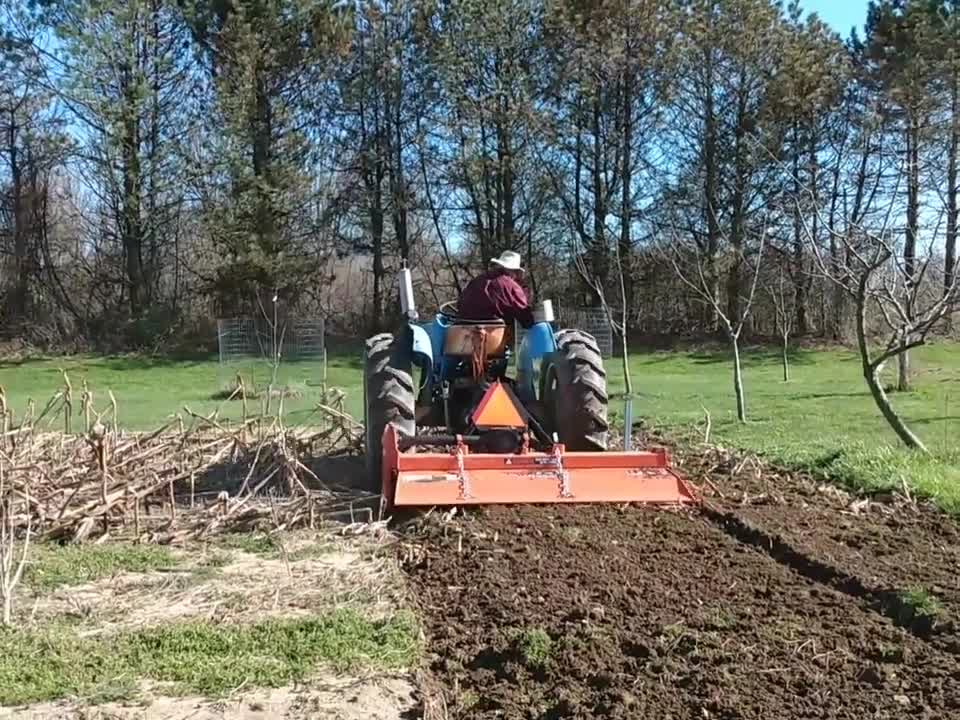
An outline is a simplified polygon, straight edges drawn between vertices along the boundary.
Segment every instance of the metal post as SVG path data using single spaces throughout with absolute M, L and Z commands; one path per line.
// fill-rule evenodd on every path
M 633 409 L 632 404 L 633 400 L 632 396 L 625 396 L 624 405 L 624 451 L 632 451 L 632 436 L 633 414 Z

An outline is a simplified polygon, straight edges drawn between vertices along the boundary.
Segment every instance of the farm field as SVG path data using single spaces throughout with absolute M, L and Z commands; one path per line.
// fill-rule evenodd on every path
M 231 486 L 225 503 L 260 502 L 260 523 L 168 545 L 150 544 L 193 517 L 216 518 L 219 500 L 193 507 L 193 493 L 181 482 L 176 519 L 161 497 L 150 534 L 131 527 L 128 510 L 99 515 L 103 543 L 59 545 L 39 537 L 15 601 L 14 628 L 0 632 L 0 717 L 248 718 L 571 718 L 829 718 L 960 718 L 960 533 L 955 518 L 902 495 L 905 482 L 929 493 L 950 510 L 957 494 L 952 478 L 950 392 L 960 377 L 960 347 L 936 346 L 915 354 L 916 391 L 893 398 L 936 454 L 922 463 L 888 445 L 888 435 L 859 384 L 855 357 L 843 350 L 802 350 L 793 356 L 793 381 L 782 383 L 778 355 L 754 348 L 745 361 L 751 423 L 740 427 L 732 419 L 728 364 L 722 352 L 636 353 L 630 363 L 645 425 L 635 430 L 638 445 L 652 426 L 679 440 L 674 463 L 706 500 L 702 508 L 659 512 L 628 505 L 494 507 L 396 516 L 387 525 L 368 515 L 313 530 L 314 516 L 300 515 L 298 530 L 270 512 L 275 496 L 255 498 Z M 0 367 L 0 379 L 15 411 L 57 390 L 66 369 L 76 390 L 85 378 L 101 409 L 111 388 L 126 428 L 155 428 L 179 408 L 237 418 L 240 404 L 211 399 L 226 379 L 215 361 L 166 362 L 127 358 L 37 359 Z M 320 393 L 311 376 L 321 368 L 291 365 L 279 379 L 303 393 L 284 402 L 289 423 L 307 418 Z M 308 458 L 322 485 L 362 472 L 362 457 L 342 448 Z M 328 363 L 328 384 L 347 391 L 347 409 L 358 414 L 360 361 L 340 354 Z M 237 482 L 255 471 L 259 451 L 240 437 L 244 448 L 226 476 Z M 825 481 L 822 472 L 865 487 L 897 490 L 865 497 Z M 159 461 L 150 471 L 182 476 L 183 453 Z M 702 445 L 704 406 L 711 414 L 712 444 Z M 615 360 L 607 365 L 614 393 L 622 389 Z M 762 452 L 760 460 L 726 449 L 738 446 Z M 138 441 L 113 438 L 131 452 Z M 85 478 L 100 477 L 80 461 Z M 56 493 L 42 498 L 57 507 Z
M 406 569 L 419 604 L 427 638 L 426 658 L 453 717 L 464 718 L 845 718 L 960 718 L 960 642 L 956 621 L 960 591 L 955 578 L 958 532 L 951 519 L 910 506 L 865 502 L 799 477 L 741 471 L 709 454 L 686 462 L 691 477 L 713 477 L 706 510 L 680 513 L 612 506 L 487 508 L 444 523 L 424 521 L 409 533 Z
M 791 381 L 783 383 L 778 350 L 754 348 L 743 353 L 749 424 L 736 423 L 729 356 L 724 349 L 680 352 L 633 353 L 629 362 L 636 396 L 634 415 L 655 428 L 675 436 L 702 435 L 706 409 L 711 414 L 711 441 L 760 452 L 768 459 L 796 467 L 813 468 L 868 491 L 901 486 L 904 481 L 952 510 L 960 509 L 960 457 L 954 437 L 960 426 L 960 345 L 941 344 L 914 351 L 915 391 L 891 396 L 896 405 L 934 454 L 927 459 L 898 449 L 896 438 L 883 422 L 864 386 L 856 353 L 847 349 L 796 350 L 791 357 Z M 231 388 L 238 371 L 249 387 L 263 389 L 270 380 L 266 366 L 249 364 L 222 368 L 215 359 L 179 361 L 132 357 L 73 357 L 0 362 L 0 380 L 15 411 L 22 414 L 30 397 L 39 407 L 62 386 L 60 367 L 68 372 L 78 396 L 81 381 L 86 378 L 99 408 L 108 406 L 107 390 L 112 390 L 118 401 L 121 426 L 133 430 L 155 428 L 186 407 L 204 415 L 220 408 L 220 418 L 239 419 L 242 403 L 213 398 Z M 323 370 L 320 362 L 282 364 L 277 382 L 292 387 L 293 395 L 284 399 L 284 413 L 289 424 L 309 423 L 321 390 Z M 346 391 L 345 410 L 362 418 L 361 360 L 355 346 L 347 350 L 331 347 L 326 384 Z M 606 361 L 611 394 L 622 393 L 624 387 L 619 357 Z M 623 414 L 616 399 L 610 407 L 613 417 Z M 262 401 L 250 400 L 251 409 Z M 887 370 L 892 381 L 895 368 Z

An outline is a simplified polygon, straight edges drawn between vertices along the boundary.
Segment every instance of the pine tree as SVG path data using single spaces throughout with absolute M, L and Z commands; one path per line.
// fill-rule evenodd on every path
M 542 3 L 525 0 L 439 0 L 431 5 L 423 23 L 424 42 L 440 95 L 433 120 L 442 130 L 450 146 L 444 163 L 447 180 L 457 193 L 463 210 L 460 221 L 472 240 L 483 265 L 504 250 L 518 248 L 518 240 L 531 228 L 521 229 L 521 220 L 533 221 L 531 209 L 521 205 L 536 193 L 534 108 L 537 102 L 541 49 Z
M 209 191 L 215 199 L 207 215 L 207 226 L 223 255 L 213 290 L 224 312 L 255 310 L 262 296 L 280 295 L 287 303 L 296 303 L 318 263 L 315 241 L 318 233 L 313 169 L 322 157 L 313 132 L 327 102 L 333 66 L 344 52 L 350 13 L 336 11 L 335 3 L 322 0 L 242 0 L 238 2 L 190 0 L 184 8 L 194 34 L 208 59 L 216 108 L 206 134 L 213 150 L 205 155 L 210 165 L 206 173 L 219 187 Z
M 791 3 L 782 52 L 782 65 L 771 91 L 771 112 L 783 145 L 783 160 L 791 169 L 792 181 L 789 190 L 794 201 L 788 210 L 792 216 L 792 237 L 789 249 L 784 247 L 784 256 L 790 259 L 790 272 L 794 295 L 792 304 L 798 335 L 809 333 L 809 297 L 813 278 L 808 242 L 828 245 L 836 256 L 836 244 L 833 238 L 830 216 L 821 218 L 818 211 L 822 200 L 830 191 L 825 165 L 832 137 L 831 132 L 850 73 L 846 50 L 838 37 L 815 15 L 803 20 L 799 2 Z M 810 238 L 806 238 L 804 214 L 808 216 Z

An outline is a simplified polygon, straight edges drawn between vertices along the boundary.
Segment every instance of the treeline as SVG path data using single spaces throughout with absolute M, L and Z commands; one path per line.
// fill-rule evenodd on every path
M 454 297 L 467 278 L 506 248 L 524 254 L 533 291 L 569 304 L 606 305 L 617 322 L 644 334 L 715 332 L 728 320 L 756 333 L 847 335 L 853 303 L 844 286 L 859 259 L 856 238 L 861 232 L 890 244 L 909 315 L 911 286 L 954 286 L 960 141 L 960 3 L 956 0 L 884 0 L 870 4 L 866 25 L 843 38 L 797 5 L 753 0 L 16 0 L 0 8 L 0 306 L 4 333 L 51 345 L 76 340 L 146 346 L 220 316 L 255 314 L 275 297 L 297 313 L 322 315 L 346 332 L 360 333 L 390 324 L 396 312 L 393 273 L 405 262 L 417 271 L 417 289 L 427 307 Z

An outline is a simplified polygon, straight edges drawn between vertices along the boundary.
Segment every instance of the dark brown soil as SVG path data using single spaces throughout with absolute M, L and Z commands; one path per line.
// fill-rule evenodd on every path
M 763 720 L 814 718 L 960 718 L 960 661 L 952 644 L 952 616 L 959 594 L 949 568 L 956 570 L 956 529 L 950 520 L 933 513 L 891 506 L 851 510 L 849 500 L 791 477 L 765 489 L 735 472 L 733 479 L 713 468 L 712 509 L 688 514 L 609 506 L 533 506 L 485 509 L 443 524 L 432 517 L 409 532 L 403 556 L 426 630 L 429 668 L 444 690 L 451 718 L 735 718 Z M 921 584 L 943 600 L 945 611 L 935 627 L 901 627 L 884 604 L 901 588 Z M 537 653 L 523 649 L 542 630 L 550 638 L 548 650 Z M 687 462 L 688 473 L 697 475 L 698 465 Z
M 901 617 L 903 609 L 896 602 L 902 592 L 916 589 L 936 599 L 943 611 L 933 620 L 917 619 L 911 627 L 945 650 L 960 656 L 960 527 L 956 520 L 930 507 L 907 502 L 903 497 L 890 495 L 873 498 L 856 497 L 803 474 L 785 472 L 709 453 L 688 459 L 686 471 L 700 480 L 709 475 L 713 483 L 705 483 L 702 490 L 709 504 L 741 524 L 760 533 L 767 548 L 778 543 L 781 557 L 785 550 L 818 563 L 822 574 L 835 586 L 858 592 L 857 584 L 893 617 Z

